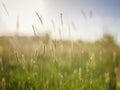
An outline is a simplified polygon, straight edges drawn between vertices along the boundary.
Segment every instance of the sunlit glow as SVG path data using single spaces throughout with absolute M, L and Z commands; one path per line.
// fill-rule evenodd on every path
M 53 0 L 31 0 L 3 0 L 5 1 L 0 1 L 4 3 L 5 3 L 7 9 L 9 13 L 9 16 L 6 12 L 2 5 L 0 5 L 0 25 L 1 23 L 0 30 L 1 28 L 0 34 L 15 34 L 16 30 L 16 24 L 18 15 L 19 17 L 19 35 L 34 35 L 32 28 L 32 24 L 33 25 L 36 27 L 37 31 L 41 33 L 46 31 L 50 32 L 53 38 L 60 38 L 59 31 L 60 29 L 62 32 L 62 37 L 65 39 L 71 39 L 75 40 L 80 38 L 81 39 L 87 40 L 91 40 L 93 41 L 100 38 L 105 31 L 103 30 L 103 26 L 109 27 L 110 29 L 109 31 L 111 32 L 112 31 L 113 34 L 119 31 L 120 28 L 119 27 L 120 20 L 118 19 L 117 21 L 114 19 L 110 17 L 103 17 L 96 14 L 93 9 L 93 16 L 91 19 L 89 16 L 89 11 L 92 9 L 83 8 L 87 10 L 83 12 L 87 15 L 85 17 L 83 14 L 82 12 L 81 14 L 82 8 L 79 7 L 80 8 L 78 11 L 78 7 L 68 6 L 67 5 L 63 5 L 63 3 L 57 3 L 58 0 L 56 2 Z M 38 12 L 42 19 L 44 24 L 42 26 L 41 24 L 37 16 L 36 16 L 35 12 Z M 60 20 L 60 13 L 63 13 L 63 27 L 61 27 Z M 72 34 L 70 35 L 69 33 L 68 24 L 70 24 Z M 54 32 L 52 24 L 52 19 L 54 22 L 56 31 Z M 76 27 L 76 30 L 74 30 L 74 28 L 71 24 L 72 23 L 74 23 Z M 111 30 L 112 28 L 114 31 Z
M 25 33 L 29 33 L 29 35 L 32 31 L 31 30 L 31 25 L 34 24 L 37 26 L 39 25 L 39 21 L 35 14 L 36 11 L 40 13 L 40 15 L 44 15 L 46 12 L 44 4 L 42 0 L 35 0 L 37 1 L 33 0 L 29 1 L 30 0 L 8 0 L 10 1 L 6 1 L 6 5 L 8 9 L 9 13 L 9 16 L 6 14 L 3 7 L 0 7 L 1 9 L 1 13 L 0 11 L 2 19 L 5 24 L 6 27 L 3 28 L 7 30 L 6 32 L 10 32 L 14 33 L 16 29 L 16 26 L 17 16 L 19 16 L 20 32 Z

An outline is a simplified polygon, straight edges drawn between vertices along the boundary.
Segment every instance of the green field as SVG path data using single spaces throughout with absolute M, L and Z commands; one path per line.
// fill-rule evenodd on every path
M 38 37 L 0 37 L 0 90 L 119 90 L 118 84 L 119 74 L 120 69 L 117 69 L 120 67 L 119 63 L 120 55 L 120 47 L 117 45 L 112 37 L 106 35 L 104 38 L 99 41 L 97 41 L 93 43 L 87 43 L 80 41 L 71 42 L 66 40 L 52 40 L 48 37 L 50 36 Z

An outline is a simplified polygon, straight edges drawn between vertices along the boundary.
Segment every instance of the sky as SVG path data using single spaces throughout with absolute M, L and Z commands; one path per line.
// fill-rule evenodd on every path
M 75 40 L 80 39 L 89 41 L 93 41 L 102 37 L 104 33 L 109 33 L 115 36 L 116 37 L 118 42 L 120 42 L 120 17 L 119 19 L 120 13 L 120 0 L 0 0 L 0 34 L 3 35 L 12 35 L 16 33 L 16 25 L 18 15 L 19 17 L 19 34 L 22 35 L 34 35 L 32 28 L 32 24 L 35 26 L 37 31 L 42 34 L 43 33 L 47 31 L 50 32 L 53 38 L 60 38 L 59 32 L 61 29 L 62 37 L 65 39 L 73 39 Z M 35 15 L 36 10 L 42 18 L 44 24 L 42 26 L 41 24 L 36 14 Z M 61 25 L 60 13 L 62 13 L 63 17 L 63 28 Z M 52 21 L 54 21 L 54 27 L 52 25 Z M 4 6 L 4 4 L 7 10 L 7 12 L 4 7 Z M 55 31 L 52 29 L 55 27 Z

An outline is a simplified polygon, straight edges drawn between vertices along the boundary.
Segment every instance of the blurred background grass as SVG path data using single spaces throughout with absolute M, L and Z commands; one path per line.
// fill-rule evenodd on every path
M 89 43 L 81 41 L 53 40 L 50 38 L 49 34 L 47 34 L 41 37 L 21 37 L 17 36 L 11 37 L 0 37 L 0 89 L 3 90 L 119 90 L 120 88 L 120 60 L 119 62 L 120 56 L 120 46 L 116 44 L 115 39 L 111 36 L 106 34 L 102 39 L 93 43 Z

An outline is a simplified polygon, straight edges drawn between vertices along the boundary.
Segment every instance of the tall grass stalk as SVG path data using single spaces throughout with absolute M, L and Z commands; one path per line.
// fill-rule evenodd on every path
M 7 8 L 5 4 L 4 3 L 3 1 L 2 4 L 2 5 L 8 16 L 9 16 L 9 13 Z
M 55 32 L 55 25 L 54 20 L 50 21 L 52 22 L 53 31 Z
M 74 30 L 76 31 L 76 27 L 74 22 L 71 23 L 71 24 Z
M 63 15 L 64 14 L 60 13 L 61 25 L 63 29 Z
M 33 33 L 34 31 L 34 36 L 38 36 L 37 35 L 34 25 L 32 25 Z
M 39 19 L 41 24 L 43 24 L 43 22 L 42 17 L 37 13 L 39 12 L 35 12 L 38 18 Z
M 91 9 L 89 13 L 90 13 L 90 19 L 92 19 L 93 15 L 93 11 Z
M 46 46 L 47 45 L 43 44 L 43 54 L 45 57 L 46 53 Z
M 71 38 L 71 27 L 69 23 L 68 26 L 69 38 Z
M 3 70 L 3 61 L 1 56 L 0 58 L 0 66 L 2 72 Z
M 86 18 L 87 20 L 87 17 L 84 11 L 82 10 L 81 9 L 81 13 L 85 20 Z
M 20 29 L 19 24 L 19 16 L 17 16 L 16 27 L 16 36 L 20 35 L 19 34 L 19 27 Z
M 6 90 L 6 82 L 4 76 L 2 79 L 2 90 Z

